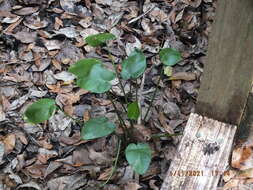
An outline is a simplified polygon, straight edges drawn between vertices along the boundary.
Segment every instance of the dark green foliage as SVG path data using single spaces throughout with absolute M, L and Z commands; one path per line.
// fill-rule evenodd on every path
M 41 99 L 29 106 L 25 112 L 25 119 L 29 122 L 35 124 L 41 123 L 47 120 L 52 116 L 55 111 L 57 107 L 56 108 L 55 102 L 53 99 L 49 99 L 46 98 L 42 99 Z

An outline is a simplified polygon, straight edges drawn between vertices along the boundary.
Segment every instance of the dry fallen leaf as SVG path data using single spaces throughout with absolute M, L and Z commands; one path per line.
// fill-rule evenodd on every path
M 3 141 L 5 149 L 5 153 L 7 154 L 9 153 L 14 149 L 16 141 L 16 137 L 15 134 L 8 134 L 4 139 Z
M 252 150 L 253 146 L 251 145 L 247 145 L 249 146 L 245 146 L 234 149 L 232 155 L 232 159 L 231 166 L 238 169 L 243 170 L 251 168 L 253 168 L 253 152 Z
M 14 11 L 14 13 L 20 16 L 22 16 L 29 15 L 38 11 L 39 9 L 39 7 L 24 7 L 24 8 Z
M 101 171 L 99 178 L 98 176 L 98 180 L 105 181 L 108 179 L 111 174 L 113 168 L 112 167 L 105 169 L 102 173 Z M 111 179 L 113 180 L 113 176 Z
M 72 161 L 73 165 L 73 166 L 78 167 L 85 165 L 89 165 L 93 164 L 93 163 L 89 157 L 89 152 L 85 149 L 82 148 L 82 149 L 75 150 L 73 153 Z
M 19 40 L 23 43 L 31 43 L 35 41 L 37 36 L 37 32 L 18 32 L 15 34 L 13 34 L 14 37 Z
M 196 75 L 194 73 L 184 72 L 179 72 L 172 74 L 172 76 L 168 79 L 171 80 L 185 80 L 187 81 L 196 80 Z
M 148 141 L 149 140 L 151 139 L 152 131 L 147 127 L 143 125 L 139 124 L 140 125 L 134 125 L 134 128 L 138 130 L 141 135 L 143 135 L 144 139 Z
M 128 183 L 124 186 L 124 190 L 137 190 L 141 188 L 141 187 L 138 183 L 134 182 L 126 182 Z
M 94 149 L 90 148 L 89 149 L 89 158 L 97 164 L 111 164 L 112 160 L 108 155 L 106 152 L 96 152 Z

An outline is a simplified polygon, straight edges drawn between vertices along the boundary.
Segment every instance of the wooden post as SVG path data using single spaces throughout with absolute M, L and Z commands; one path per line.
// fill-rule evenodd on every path
M 248 95 L 251 89 L 253 73 L 253 0 L 247 0 L 239 1 L 237 0 L 220 0 L 218 3 L 218 7 L 216 13 L 216 19 L 212 31 L 208 49 L 207 63 L 204 67 L 203 81 L 202 79 L 197 103 L 196 112 L 209 117 L 215 119 L 228 123 L 238 125 L 245 107 Z
M 236 129 L 240 122 L 243 114 L 252 83 L 253 75 L 253 0 L 245 0 L 241 1 L 235 0 L 219 0 L 217 8 L 216 19 L 214 23 L 209 44 L 207 58 L 207 62 L 204 67 L 204 72 L 196 107 L 196 114 L 191 114 L 185 129 L 184 135 L 179 145 L 177 154 L 172 162 L 163 184 L 161 190 L 215 190 L 217 186 L 220 176 L 225 170 L 227 166 Z
M 228 164 L 228 160 L 233 141 L 233 138 L 236 130 L 236 126 L 230 125 L 192 113 L 187 123 L 184 133 L 184 135 L 178 148 L 177 154 L 172 162 L 161 190 L 215 190 L 219 180 L 220 176 L 225 170 Z

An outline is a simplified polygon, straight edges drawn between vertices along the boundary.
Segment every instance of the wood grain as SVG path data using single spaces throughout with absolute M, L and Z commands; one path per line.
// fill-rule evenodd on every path
M 187 123 L 184 133 L 184 135 L 179 145 L 176 155 L 172 162 L 163 184 L 161 190 L 216 190 L 217 185 L 221 174 L 224 172 L 227 167 L 234 136 L 237 127 L 233 125 L 227 124 L 192 113 Z
M 238 125 L 240 121 L 252 83 L 253 73 L 253 0 L 247 0 L 239 1 L 237 0 L 222 0 L 218 2 L 215 22 L 213 26 L 209 43 L 207 58 L 207 64 L 204 65 L 204 71 L 199 92 L 196 109 L 196 113 L 227 123 Z

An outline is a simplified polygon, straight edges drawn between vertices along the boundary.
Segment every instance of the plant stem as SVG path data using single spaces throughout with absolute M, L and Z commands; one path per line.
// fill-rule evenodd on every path
M 121 80 L 119 74 L 115 63 L 113 58 L 111 54 L 109 54 L 109 57 L 112 62 L 113 65 L 116 73 L 117 79 L 118 77 L 120 87 L 123 93 L 125 100 L 125 101 L 128 105 L 128 102 L 126 94 Z
M 110 175 L 106 181 L 102 184 L 101 183 L 100 188 L 104 186 L 109 182 L 113 175 L 116 169 L 119 157 L 121 146 L 121 140 L 122 139 L 118 138 L 118 143 L 117 154 L 115 160 L 114 165 L 111 171 Z
M 127 127 L 124 121 L 120 115 L 120 114 L 111 96 L 108 91 L 106 93 L 110 100 L 113 106 L 118 118 L 120 122 L 120 125 L 122 129 L 126 139 L 127 139 L 127 134 L 125 133 L 128 133 Z
M 162 77 L 163 72 L 163 68 L 162 67 L 159 77 L 155 90 L 151 99 L 151 101 L 149 105 L 148 109 L 144 117 L 144 121 L 145 121 L 147 117 L 152 105 L 155 98 L 155 96 L 157 92 L 160 81 Z
M 127 112 L 127 110 L 123 103 L 120 101 L 119 101 L 121 105 L 125 112 L 126 114 Z M 111 93 L 115 96 L 117 96 L 115 92 L 114 92 L 112 88 L 111 89 Z
M 136 93 L 135 94 L 136 102 L 138 102 L 138 85 L 137 87 L 138 83 L 136 78 Z
M 132 96 L 132 82 L 130 80 L 130 87 L 128 88 L 130 88 L 129 92 L 129 96 L 126 97 L 131 98 Z
M 126 104 L 128 104 L 128 102 L 127 97 L 125 92 L 124 87 L 123 85 L 120 77 L 115 63 L 113 58 L 111 54 L 109 54 L 109 57 L 112 62 L 113 65 L 116 73 L 117 79 L 118 77 L 120 87 L 123 93 Z M 127 110 L 122 102 L 120 101 L 121 104 L 125 112 L 127 113 Z M 134 125 L 133 126 L 133 122 L 134 121 L 130 120 L 130 124 L 132 129 Z M 128 137 L 130 137 L 129 134 L 127 127 L 126 128 L 128 135 Z

